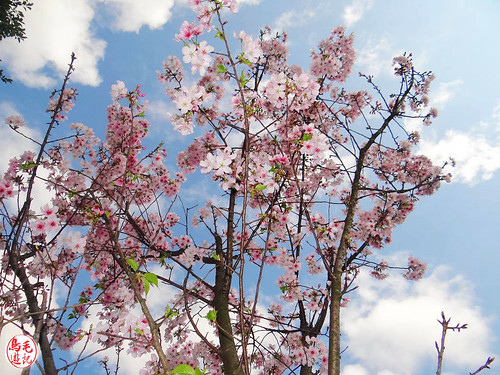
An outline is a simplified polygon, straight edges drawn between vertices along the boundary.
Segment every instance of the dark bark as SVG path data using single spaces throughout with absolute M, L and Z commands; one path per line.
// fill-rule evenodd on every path
M 307 366 L 302 366 L 300 370 L 300 375 L 313 375 L 312 368 L 313 367 Z
M 44 370 L 46 375 L 56 375 L 58 372 L 55 365 L 52 351 L 48 337 L 46 323 L 44 319 L 44 313 L 39 306 L 33 285 L 30 283 L 24 267 L 18 263 L 18 258 L 19 258 L 17 249 L 11 249 L 9 259 L 10 266 L 21 283 L 22 288 L 26 297 L 28 304 L 29 312 L 31 316 L 34 327 L 40 327 L 39 337 L 38 340 L 40 347 Z
M 216 320 L 220 346 L 220 354 L 224 368 L 224 374 L 231 375 L 236 374 L 243 375 L 243 371 L 240 365 L 240 361 L 236 349 L 229 313 L 228 299 L 229 297 L 230 283 L 227 282 L 231 280 L 224 264 L 218 264 L 216 267 L 216 282 L 214 300 L 214 307 L 217 313 Z
M 214 291 L 214 308 L 216 311 L 216 321 L 219 338 L 220 348 L 220 356 L 222 360 L 224 374 L 229 375 L 244 375 L 239 357 L 236 348 L 229 312 L 229 296 L 233 271 L 232 267 L 233 251 L 233 236 L 234 210 L 237 192 L 233 188 L 230 195 L 226 251 L 224 251 L 221 237 L 216 233 L 214 233 L 216 245 L 216 250 L 219 260 L 216 265 L 216 277 Z

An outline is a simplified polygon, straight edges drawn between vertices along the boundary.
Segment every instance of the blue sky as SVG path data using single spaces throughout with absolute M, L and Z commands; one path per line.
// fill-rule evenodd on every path
M 350 346 L 344 357 L 344 375 L 419 375 L 433 371 L 435 364 L 434 340 L 439 339 L 440 327 L 436 321 L 443 310 L 457 322 L 470 324 L 467 331 L 449 335 L 446 375 L 462 374 L 477 369 L 488 356 L 500 355 L 500 303 L 498 298 L 500 247 L 496 234 L 500 224 L 500 102 L 498 65 L 500 61 L 498 46 L 500 3 L 494 0 L 469 1 L 449 0 L 434 1 L 374 0 L 323 1 L 319 0 L 247 0 L 241 6 L 238 14 L 229 18 L 231 28 L 256 36 L 264 25 L 289 33 L 290 61 L 308 67 L 310 50 L 336 26 L 341 24 L 355 34 L 357 61 L 354 71 L 372 74 L 382 89 L 391 90 L 391 58 L 404 52 L 412 52 L 418 69 L 434 71 L 436 78 L 432 87 L 431 104 L 439 108 L 439 116 L 430 128 L 421 129 L 422 140 L 420 151 L 439 163 L 452 156 L 456 161 L 453 182 L 444 186 L 433 196 L 422 199 L 406 222 L 395 231 L 392 244 L 383 251 L 384 258 L 402 259 L 408 255 L 415 255 L 428 263 L 428 274 L 419 283 L 408 283 L 396 274 L 383 282 L 361 276 L 359 293 L 344 311 L 344 344 Z M 181 136 L 173 132 L 166 113 L 176 109 L 164 94 L 164 88 L 156 79 L 156 72 L 168 55 L 181 55 L 181 45 L 172 40 L 183 20 L 192 16 L 184 0 L 38 0 L 26 17 L 26 41 L 19 43 L 9 39 L 0 43 L 1 66 L 15 83 L 0 87 L 0 119 L 12 114 L 22 114 L 34 134 L 48 120 L 45 111 L 50 91 L 59 86 L 62 73 L 66 69 L 71 51 L 75 51 L 78 58 L 72 84 L 79 92 L 77 105 L 70 115 L 70 121 L 85 123 L 103 137 L 110 87 L 118 78 L 131 87 L 140 82 L 150 102 L 149 118 L 155 138 L 164 140 L 171 157 L 183 146 Z M 12 136 L 6 128 L 0 128 L 1 172 L 5 171 L 8 159 L 28 145 L 24 141 Z M 354 75 L 348 84 L 358 89 L 364 88 L 363 81 Z M 0 360 L 0 373 L 18 373 L 4 367 Z M 132 361 L 122 370 L 135 372 Z

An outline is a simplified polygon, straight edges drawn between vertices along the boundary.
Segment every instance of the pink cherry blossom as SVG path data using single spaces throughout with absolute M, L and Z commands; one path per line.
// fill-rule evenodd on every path
M 243 57 L 251 63 L 256 63 L 263 54 L 262 49 L 258 40 L 253 40 L 251 36 L 246 34 L 243 30 L 238 34 L 234 33 L 235 37 L 241 40 L 242 44 L 243 53 Z
M 34 236 L 40 235 L 45 233 L 47 229 L 46 226 L 47 222 L 43 219 L 39 219 L 34 221 L 33 221 L 30 226 L 31 229 Z
M 192 38 L 202 34 L 203 30 L 203 26 L 197 25 L 193 23 L 191 24 L 186 21 L 184 21 L 181 26 L 180 31 L 179 33 L 175 35 L 175 40 L 178 41 L 187 41 L 192 39 Z
M 194 74 L 197 70 L 203 76 L 212 59 L 210 53 L 214 51 L 214 49 L 212 46 L 208 45 L 206 41 L 203 41 L 198 44 L 191 43 L 187 45 L 182 48 L 183 58 L 183 62 L 191 64 L 191 72 Z
M 424 274 L 427 267 L 425 263 L 422 262 L 418 259 L 414 257 L 410 257 L 408 261 L 408 271 L 403 275 L 406 279 L 411 280 L 418 280 L 422 278 Z
M 10 115 L 12 116 L 8 116 L 5 120 L 5 123 L 11 127 L 11 128 L 16 129 L 21 128 L 26 126 L 26 123 L 22 117 L 18 115 Z
M 113 101 L 116 101 L 121 99 L 125 97 L 126 96 L 128 91 L 123 81 L 117 81 L 117 83 L 112 85 L 110 94 Z

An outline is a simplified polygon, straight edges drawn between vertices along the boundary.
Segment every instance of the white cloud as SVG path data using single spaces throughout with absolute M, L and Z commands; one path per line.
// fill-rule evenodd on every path
M 359 365 L 348 365 L 344 367 L 342 373 L 344 375 L 369 375 L 369 374 L 365 368 Z
M 393 75 L 392 61 L 393 57 L 397 55 L 387 37 L 383 37 L 378 41 L 368 40 L 364 48 L 358 51 L 357 54 L 356 64 L 360 66 L 363 73 L 376 76 L 382 73 Z
M 26 38 L 23 42 L 19 43 L 13 39 L 7 39 L 0 44 L 0 55 L 8 67 L 9 73 L 15 79 L 31 87 L 42 87 L 47 88 L 55 85 L 67 69 L 72 51 L 77 55 L 76 69 L 72 77 L 73 81 L 95 86 L 101 82 L 96 63 L 103 57 L 106 44 L 103 40 L 95 38 L 90 28 L 90 24 L 94 16 L 94 11 L 87 0 L 74 0 L 70 2 L 63 0 L 47 0 L 34 3 L 32 10 L 28 11 L 25 16 Z
M 342 16 L 342 18 L 345 23 L 346 27 L 350 27 L 351 26 L 362 18 L 363 14 L 371 8 L 372 4 L 372 0 L 353 0 L 351 4 L 345 7 Z
M 431 96 L 430 103 L 434 106 L 441 108 L 443 108 L 447 102 L 454 98 L 455 94 L 458 89 L 464 82 L 458 79 L 453 81 L 440 83 L 436 91 L 431 92 Z
M 409 133 L 414 132 L 421 132 L 425 127 L 421 118 L 405 118 L 404 121 L 404 126 L 405 130 Z
M 304 9 L 302 10 L 291 10 L 283 13 L 275 20 L 273 30 L 277 30 L 284 31 L 288 30 L 294 27 L 298 27 L 310 23 L 310 20 L 316 16 L 316 10 L 310 9 Z
M 158 29 L 171 19 L 173 6 L 185 5 L 186 1 L 176 0 L 71 0 L 42 0 L 34 3 L 33 8 L 25 13 L 26 38 L 21 44 L 12 38 L 4 40 L 0 45 L 0 55 L 8 71 L 8 76 L 30 87 L 53 88 L 66 71 L 70 60 L 71 53 L 75 52 L 77 59 L 72 77 L 73 82 L 97 87 L 103 79 L 99 76 L 98 63 L 104 56 L 107 42 L 95 36 L 96 23 L 103 27 L 109 27 L 117 31 L 138 32 L 143 25 L 153 29 Z M 241 3 L 249 5 L 258 5 L 262 0 L 242 0 Z M 93 22 L 97 13 L 102 16 L 103 22 Z
M 489 180 L 500 167 L 500 141 L 495 142 L 490 140 L 483 135 L 472 131 L 468 133 L 452 130 L 446 132 L 445 138 L 438 141 L 422 139 L 418 152 L 429 157 L 432 161 L 438 165 L 446 161 L 451 157 L 456 163 L 455 167 L 448 170 L 453 176 L 453 180 L 467 183 L 473 185 L 481 181 Z
M 441 327 L 436 321 L 443 310 L 447 317 L 452 317 L 452 323 L 468 323 L 469 328 L 458 333 L 448 332 L 445 359 L 449 370 L 453 369 L 463 372 L 478 367 L 490 355 L 489 346 L 492 339 L 489 319 L 483 316 L 475 304 L 472 285 L 461 276 L 451 276 L 447 267 L 439 266 L 428 276 L 417 282 L 411 283 L 397 276 L 381 281 L 373 279 L 366 273 L 361 273 L 359 281 L 360 289 L 352 304 L 342 311 L 344 324 L 345 344 L 349 346 L 349 355 L 358 363 L 345 367 L 348 375 L 385 374 L 411 375 L 416 373 L 423 363 L 434 363 L 437 355 L 433 342 L 440 339 Z
M 111 17 L 110 27 L 122 31 L 138 31 L 144 25 L 152 29 L 159 29 L 171 18 L 171 10 L 174 5 L 174 0 L 144 0 L 140 2 L 132 0 L 75 0 L 69 2 L 64 0 L 46 0 L 35 3 L 30 11 L 25 14 L 26 38 L 21 44 L 13 39 L 7 39 L 0 44 L 0 55 L 7 66 L 9 75 L 27 86 L 49 88 L 55 85 L 67 70 L 70 59 L 71 53 L 75 52 L 77 59 L 75 65 L 76 70 L 72 73 L 72 81 L 96 87 L 102 81 L 98 69 L 98 63 L 104 56 L 106 45 L 105 41 L 95 37 L 92 22 L 95 17 L 96 3 L 104 3 L 103 12 L 105 16 Z
M 173 103 L 168 101 L 160 100 L 153 100 L 148 103 L 147 111 L 146 112 L 149 117 L 150 115 L 152 119 L 156 121 L 167 122 L 170 124 L 170 113 L 176 113 L 177 109 Z
M 453 81 L 440 83 L 436 90 L 431 90 L 430 105 L 437 107 L 439 111 L 444 108 L 447 103 L 454 98 L 455 94 L 458 89 L 464 82 L 458 79 Z M 405 129 L 409 132 L 415 132 L 413 131 L 421 132 L 425 127 L 421 118 L 406 118 L 404 121 Z M 447 160 L 451 156 L 449 155 L 435 161 L 441 163 Z M 500 117 L 500 104 L 499 106 L 499 119 Z
M 4 123 L 4 119 L 10 115 L 21 115 L 11 103 L 7 102 L 0 102 L 0 150 L 2 150 L 2 158 L 0 158 L 0 175 L 6 172 L 9 166 L 9 162 L 12 158 L 21 156 L 26 151 L 38 152 L 39 147 L 29 139 L 21 135 L 16 133 Z M 32 193 L 33 201 L 31 205 L 32 209 L 37 210 L 42 206 L 50 202 L 53 197 L 53 192 L 48 191 L 44 183 L 40 181 L 36 181 Z M 28 126 L 18 130 L 28 137 L 35 140 L 42 140 L 42 135 L 38 130 Z M 8 209 L 13 212 L 18 209 L 16 200 L 8 200 L 7 205 Z M 43 178 L 48 177 L 48 171 L 43 168 L 38 169 L 38 175 Z M 21 193 L 20 198 L 24 197 Z
M 0 105 L 0 148 L 2 151 L 2 158 L 0 158 L 0 173 L 2 174 L 7 171 L 10 159 L 21 155 L 26 150 L 37 151 L 36 145 L 31 141 L 14 132 L 9 126 L 4 123 L 5 118 L 11 115 L 21 115 L 12 104 L 8 102 L 2 102 Z M 35 129 L 30 128 L 28 123 L 28 127 L 18 129 L 26 135 L 34 139 L 41 139 L 41 134 Z
M 263 0 L 239 0 L 238 3 L 240 4 L 255 5 L 259 5 L 262 1 Z
M 404 50 L 392 43 L 393 39 L 391 35 L 384 35 L 377 39 L 368 36 L 364 45 L 361 49 L 356 48 L 356 59 L 355 64 L 359 66 L 362 73 L 375 76 L 382 74 L 392 76 L 394 75 L 393 58 L 402 54 Z M 424 50 L 412 56 L 413 63 L 417 70 L 423 71 L 428 61 L 428 53 Z M 456 81 L 445 83 L 443 87 L 443 94 L 446 87 L 450 91 L 458 83 L 462 82 L 456 79 Z M 439 99 L 440 97 L 433 95 Z
M 496 122 L 496 131 L 500 131 L 500 101 L 494 109 L 492 115 L 493 120 Z
M 174 5 L 174 0 L 144 0 L 140 1 L 132 0 L 98 0 L 104 3 L 107 7 L 106 11 L 113 19 L 111 24 L 114 29 L 122 31 L 132 31 L 138 33 L 142 26 L 147 26 L 151 29 L 159 29 L 171 18 L 171 10 Z

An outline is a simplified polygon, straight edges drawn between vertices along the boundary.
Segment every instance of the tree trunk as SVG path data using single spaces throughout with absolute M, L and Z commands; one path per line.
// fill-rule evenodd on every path
M 29 311 L 31 315 L 34 327 L 41 327 L 38 340 L 40 347 L 44 370 L 46 375 L 56 375 L 58 372 L 55 365 L 53 354 L 48 337 L 46 326 L 44 319 L 44 313 L 40 308 L 33 288 L 23 267 L 19 265 L 19 257 L 17 253 L 17 249 L 12 249 L 9 258 L 9 263 L 13 271 L 20 281 L 28 303 Z
M 224 251 L 221 237 L 216 233 L 214 234 L 216 246 L 216 253 L 220 259 L 216 265 L 216 272 L 214 292 L 214 307 L 216 311 L 216 321 L 219 338 L 220 348 L 220 354 L 223 364 L 223 370 L 225 375 L 244 375 L 242 365 L 236 349 L 229 312 L 229 296 L 233 272 L 233 245 L 234 223 L 234 208 L 236 204 L 237 190 L 231 189 L 228 211 L 227 234 L 226 251 Z
M 223 262 L 219 262 L 216 266 L 216 280 L 214 294 L 214 307 L 216 311 L 216 321 L 219 338 L 220 348 L 220 354 L 223 364 L 223 370 L 225 375 L 243 375 L 243 371 L 241 366 L 234 339 L 229 312 L 229 308 L 228 303 L 230 287 L 231 275 L 230 271 Z
M 340 335 L 340 305 L 342 296 L 341 293 L 341 282 L 342 272 L 335 272 L 330 291 L 330 301 L 329 342 L 329 358 L 328 375 L 340 375 Z
M 312 368 L 313 367 L 307 366 L 302 366 L 300 370 L 300 375 L 313 375 Z

